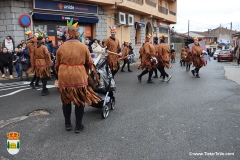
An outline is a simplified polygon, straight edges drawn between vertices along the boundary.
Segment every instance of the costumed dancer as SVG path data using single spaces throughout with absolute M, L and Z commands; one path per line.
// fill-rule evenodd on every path
M 49 92 L 47 88 L 46 87 L 48 78 L 49 78 L 51 74 L 50 72 L 50 68 L 52 64 L 51 57 L 49 52 L 47 48 L 44 44 L 44 40 L 43 37 L 39 36 L 37 39 L 37 46 L 34 50 L 32 58 L 32 66 L 30 70 L 28 71 L 32 71 L 35 72 L 36 76 L 42 79 L 42 96 L 45 96 L 49 94 Z
M 158 78 L 157 68 L 156 63 L 155 63 L 153 67 L 153 69 L 155 76 L 154 74 L 153 78 Z M 153 44 L 155 48 L 155 52 L 156 50 L 157 51 L 158 42 L 158 38 L 156 37 L 154 37 L 154 44 Z M 156 56 L 157 52 L 156 51 L 155 56 Z
M 116 73 L 117 73 L 120 67 L 120 60 L 119 58 L 120 54 L 118 54 L 121 50 L 119 40 L 115 37 L 116 33 L 116 26 L 110 26 L 111 36 L 105 40 L 104 44 L 104 48 L 107 47 L 107 50 L 111 52 L 113 52 L 114 53 L 109 53 L 107 57 L 108 64 L 112 73 L 113 77 L 113 79 Z
M 185 64 L 186 62 L 186 71 L 190 71 L 190 66 L 192 63 L 192 62 L 191 58 L 192 60 L 191 55 L 189 47 L 190 46 L 186 46 L 185 49 L 186 54 L 187 52 L 186 60 Z
M 67 131 L 70 131 L 72 129 L 71 118 L 71 113 L 72 107 L 71 102 L 73 102 L 75 106 L 76 125 L 75 129 L 75 133 L 81 132 L 84 128 L 82 121 L 84 111 L 85 101 L 90 107 L 93 103 L 97 104 L 101 99 L 93 90 L 88 84 L 88 82 L 94 82 L 90 75 L 90 73 L 94 67 L 95 76 L 97 77 L 98 84 L 100 84 L 99 79 L 96 72 L 89 50 L 86 45 L 79 41 L 80 32 L 79 34 L 77 23 L 73 24 L 73 18 L 67 23 L 68 29 L 69 39 L 62 45 L 58 48 L 56 55 L 56 59 L 55 70 L 57 74 L 58 84 L 59 91 L 61 96 L 63 113 L 65 118 L 65 126 Z
M 154 82 L 150 79 L 152 78 L 153 70 L 154 61 L 156 61 L 155 55 L 156 51 L 155 52 L 155 47 L 151 44 L 149 42 L 151 38 L 151 34 L 148 34 L 146 37 L 145 43 L 144 43 L 142 56 L 141 63 L 138 67 L 138 69 L 143 68 L 141 69 L 146 69 L 139 75 L 138 76 L 138 81 L 141 82 L 142 76 L 148 73 L 149 73 L 149 75 L 147 83 L 153 84 Z
M 125 41 L 125 46 L 122 51 L 122 59 L 124 62 L 123 66 L 122 67 L 121 72 L 126 72 L 123 70 L 126 64 L 127 64 L 128 68 L 128 72 L 132 72 L 130 69 L 130 65 L 129 56 L 131 53 L 131 51 L 129 47 L 129 42 L 127 41 Z
M 180 62 L 181 66 L 185 66 L 185 65 L 187 54 L 185 51 L 185 48 L 182 48 L 181 54 L 181 58 Z
M 172 49 L 171 52 L 171 63 L 175 63 L 175 57 L 176 53 L 174 49 Z
M 35 63 L 33 61 L 33 59 L 34 50 L 37 46 L 37 37 L 35 36 L 30 37 L 31 36 L 29 35 L 30 38 L 29 39 L 28 44 L 27 42 L 27 46 L 30 58 L 30 70 L 31 70 L 35 67 L 31 64 Z M 30 83 L 30 85 L 34 90 L 35 88 L 40 86 L 39 84 L 39 80 L 40 78 L 36 76 L 35 72 L 34 75 L 34 76 Z M 24 33 L 26 34 L 29 33 L 27 34 L 32 34 L 32 33 L 30 30 Z M 35 85 L 34 83 L 35 81 Z
M 192 47 L 192 57 L 193 65 L 195 68 L 195 69 L 191 71 L 194 77 L 195 76 L 197 77 L 195 78 L 200 78 L 199 73 L 200 68 L 203 66 L 203 62 L 202 58 L 203 56 L 202 52 L 203 50 L 199 42 L 197 37 L 195 38 L 194 39 L 194 45 Z
M 157 58 L 158 62 L 157 66 L 158 66 L 157 68 L 160 72 L 162 76 L 163 79 L 161 79 L 165 82 L 169 82 L 172 77 L 173 76 L 168 75 L 165 70 L 164 68 L 166 67 L 168 69 L 172 67 L 170 64 L 170 48 L 168 44 L 166 43 L 165 42 L 165 37 L 162 35 L 160 38 L 160 42 L 162 42 L 158 45 L 157 50 L 157 55 L 158 53 Z M 164 78 L 167 77 L 167 79 Z

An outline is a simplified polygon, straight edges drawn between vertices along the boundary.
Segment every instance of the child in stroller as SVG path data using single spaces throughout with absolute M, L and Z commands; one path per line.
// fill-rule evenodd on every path
M 101 86 L 97 86 L 94 88 L 93 86 L 93 90 L 103 99 L 97 104 L 93 104 L 92 107 L 98 108 L 102 108 L 102 116 L 104 119 L 108 117 L 110 109 L 113 110 L 114 110 L 115 102 L 115 98 L 113 94 L 113 91 L 116 91 L 116 85 L 106 59 L 105 58 L 101 58 L 96 65 L 96 69 L 100 80 Z M 96 80 L 93 73 L 90 75 L 92 76 L 94 80 Z M 95 84 L 97 84 L 96 81 L 95 82 Z

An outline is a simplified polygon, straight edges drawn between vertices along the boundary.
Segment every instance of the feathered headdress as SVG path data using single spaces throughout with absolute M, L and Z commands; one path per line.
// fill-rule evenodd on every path
M 165 36 L 163 35 L 162 34 L 159 38 L 161 39 L 159 40 L 165 40 Z
M 149 32 L 146 37 L 151 38 L 152 38 L 152 36 Z
M 73 27 L 71 26 L 78 28 L 79 26 L 78 27 L 78 22 L 77 22 L 73 24 L 73 19 L 72 17 L 69 23 L 67 19 L 67 24 L 68 28 Z
M 198 41 L 198 37 L 196 37 L 192 39 L 195 41 Z
M 113 26 L 109 26 L 109 27 L 111 31 L 112 32 L 116 32 L 116 26 L 112 25 Z
M 73 24 L 73 19 L 72 17 L 69 23 L 67 19 L 67 21 L 68 33 L 70 38 L 78 39 L 80 35 L 79 30 L 78 32 L 79 29 L 78 22 L 77 22 Z
M 25 33 L 26 36 L 30 37 L 31 34 L 32 36 L 32 32 L 29 28 Z
M 43 34 L 40 32 L 36 32 L 34 35 L 36 38 L 41 37 L 43 37 Z

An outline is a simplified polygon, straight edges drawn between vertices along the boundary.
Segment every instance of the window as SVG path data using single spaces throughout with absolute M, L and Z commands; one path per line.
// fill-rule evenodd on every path
M 159 33 L 168 33 L 168 29 L 164 28 L 159 28 Z
M 138 26 L 136 30 L 135 37 L 135 44 L 141 44 L 141 38 L 140 40 L 141 35 L 140 37 L 141 28 Z
M 168 8 L 168 6 L 166 2 L 164 7 L 167 8 Z

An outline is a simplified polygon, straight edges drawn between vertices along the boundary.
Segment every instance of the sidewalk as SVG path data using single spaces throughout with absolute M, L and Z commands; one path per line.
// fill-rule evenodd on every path
M 235 82 L 239 84 L 240 86 L 240 66 L 235 63 L 230 63 L 234 65 L 232 66 L 224 66 L 223 68 L 225 72 L 225 75 L 227 79 Z
M 0 81 L 5 80 L 12 80 L 8 77 L 10 76 L 8 71 L 7 74 L 5 71 L 5 78 L 3 78 L 1 77 L 2 75 L 0 77 Z M 18 77 L 16 71 L 13 71 L 13 75 L 14 79 L 17 79 Z M 29 78 L 34 76 L 34 74 L 29 74 Z M 23 78 L 27 77 L 25 75 L 25 71 L 23 74 Z

